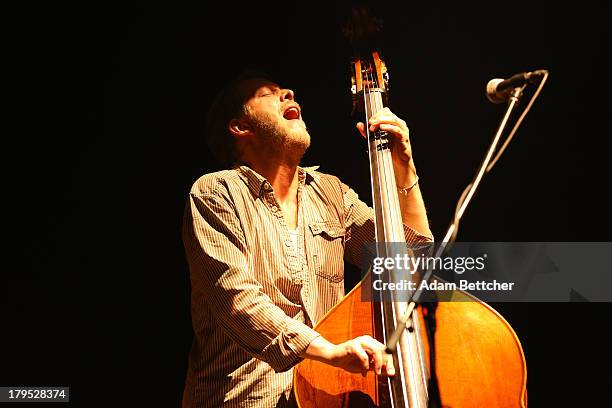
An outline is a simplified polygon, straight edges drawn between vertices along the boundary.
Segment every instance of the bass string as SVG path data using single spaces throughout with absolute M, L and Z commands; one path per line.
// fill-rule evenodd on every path
M 390 212 L 392 235 L 394 242 L 400 237 L 404 237 L 403 228 L 400 230 L 397 229 L 400 225 L 401 215 L 399 209 L 395 184 L 395 176 L 389 146 L 387 149 L 381 150 L 379 154 L 382 158 L 385 175 L 386 186 L 387 196 L 386 194 L 387 204 Z M 382 97 L 382 84 L 378 83 L 378 74 L 373 79 L 374 82 L 380 90 L 379 97 L 374 100 L 380 105 L 376 108 L 380 110 L 384 109 Z M 390 144 L 388 131 L 381 131 L 385 137 L 385 143 Z
M 393 168 L 389 166 L 389 154 L 385 151 L 388 146 L 383 149 L 382 147 L 389 142 L 387 132 L 379 130 L 379 134 L 380 138 L 374 140 L 373 144 L 375 149 L 373 161 L 376 165 L 379 184 L 379 197 L 373 198 L 376 200 L 381 212 L 384 235 L 384 256 L 388 257 L 392 252 L 387 241 L 388 236 L 397 237 L 393 232 L 397 224 L 394 219 L 397 215 L 394 211 L 393 201 L 390 197 L 391 194 L 398 194 L 389 185 L 392 180 L 388 179 L 393 176 Z M 373 75 L 368 75 L 368 72 L 373 72 L 373 67 L 370 61 L 369 68 L 366 72 L 366 80 L 364 86 L 364 101 L 366 104 L 366 120 L 367 118 L 367 103 L 369 98 L 370 106 L 369 112 L 373 113 L 382 108 L 382 96 L 379 104 L 376 98 L 373 94 L 373 87 L 376 87 L 376 82 Z M 392 391 L 393 387 L 389 381 L 389 392 L 393 394 L 397 392 L 404 397 L 400 398 L 407 402 L 408 395 L 407 395 L 404 379 L 404 369 L 403 357 L 400 359 L 400 348 L 399 346 L 397 351 L 398 375 L 395 380 L 400 382 L 402 388 Z M 383 321 L 389 319 L 393 328 L 395 327 L 398 312 L 393 304 L 389 311 L 384 307 L 385 301 L 380 299 L 381 316 Z M 383 337 L 387 339 L 387 325 L 382 323 Z M 369 132 L 369 127 L 366 121 L 366 130 L 368 130 L 368 146 L 370 145 Z M 377 245 L 376 252 L 380 251 L 380 245 Z M 379 84 L 378 88 L 382 95 L 382 89 Z M 366 90 L 368 93 L 368 99 L 365 98 Z M 385 234 L 390 231 L 393 235 Z M 388 211 L 390 212 L 385 211 L 385 206 Z
M 377 178 L 379 189 L 382 184 L 380 168 L 377 151 L 378 146 L 376 142 L 370 143 L 370 136 L 368 112 L 373 113 L 373 106 L 368 75 L 368 70 L 372 67 L 369 65 L 362 64 L 362 82 L 363 86 L 364 108 L 365 119 L 364 124 L 371 163 L 374 162 L 375 172 L 372 176 Z M 386 236 L 386 228 L 385 213 L 382 209 L 382 202 L 376 202 L 377 197 L 373 197 L 374 202 L 373 203 L 375 210 L 380 211 L 382 218 L 382 225 L 377 225 L 380 223 L 375 223 L 375 227 L 377 232 L 376 241 L 379 236 L 378 232 L 381 228 L 383 232 L 382 236 Z M 374 146 L 375 151 L 373 153 L 371 147 L 372 143 Z M 379 249 L 377 244 L 376 253 Z M 374 179 L 372 179 L 372 184 L 374 185 Z
M 374 153 L 374 160 L 377 171 L 379 189 L 385 188 L 387 194 L 381 195 L 379 204 L 381 208 L 383 237 L 399 237 L 401 231 L 397 231 L 397 225 L 400 223 L 394 222 L 398 217 L 397 200 L 393 200 L 388 196 L 394 193 L 392 177 L 394 177 L 390 155 L 383 149 L 378 147 L 389 143 L 387 132 L 378 130 L 384 134 L 384 138 L 379 139 L 373 144 L 377 147 Z M 373 65 L 370 61 L 365 71 L 364 92 L 364 102 L 366 105 L 366 129 L 368 140 L 368 146 L 370 138 L 367 113 L 369 105 L 369 111 L 372 115 L 383 108 L 382 101 L 382 97 L 378 100 L 374 94 L 373 89 L 378 88 L 382 93 L 382 89 L 377 82 Z M 368 99 L 366 99 L 366 93 L 367 91 Z M 383 209 L 387 208 L 388 212 Z M 387 232 L 391 232 L 390 236 Z

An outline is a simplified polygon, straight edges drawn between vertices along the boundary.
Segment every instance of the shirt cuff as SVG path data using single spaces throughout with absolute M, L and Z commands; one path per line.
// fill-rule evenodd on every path
M 418 232 L 407 225 L 403 224 L 406 242 L 409 244 L 412 243 L 428 243 L 433 242 L 433 235 L 424 235 Z
M 321 335 L 305 324 L 293 319 L 288 319 L 285 327 L 281 332 L 269 345 L 265 347 L 261 354 L 261 359 L 265 361 L 277 372 L 283 372 L 288 370 L 304 359 L 300 356 L 313 340 Z

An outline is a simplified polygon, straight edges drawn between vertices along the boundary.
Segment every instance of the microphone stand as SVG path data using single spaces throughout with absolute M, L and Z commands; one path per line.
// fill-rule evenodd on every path
M 458 201 L 453 221 L 449 227 L 445 236 L 435 255 L 436 258 L 441 256 L 446 249 L 451 247 L 456 238 L 459 222 L 480 184 L 485 174 L 490 170 L 489 165 L 510 117 L 518 103 L 526 85 L 514 88 L 510 94 L 508 106 L 486 155 L 474 179 L 466 188 Z M 429 408 L 442 408 L 435 368 L 435 310 L 437 306 L 431 302 L 424 302 L 427 312 L 425 320 L 430 349 L 430 376 L 428 384 Z M 406 329 L 413 329 L 407 324 L 416 306 L 421 300 L 423 292 L 421 288 L 423 280 L 428 282 L 433 274 L 433 268 L 428 268 L 421 280 L 416 291 L 412 292 L 407 309 L 404 315 L 399 318 L 395 330 L 389 337 L 386 344 L 386 352 L 390 354 L 395 351 L 401 336 Z

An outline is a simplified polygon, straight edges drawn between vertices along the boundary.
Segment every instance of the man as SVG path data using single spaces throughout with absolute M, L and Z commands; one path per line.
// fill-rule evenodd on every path
M 365 336 L 340 344 L 329 343 L 312 328 L 343 295 L 343 258 L 358 265 L 362 243 L 374 241 L 373 211 L 360 201 L 355 192 L 335 177 L 298 165 L 310 142 L 310 138 L 293 92 L 267 79 L 246 77 L 235 81 L 220 96 L 209 114 L 209 144 L 214 153 L 232 169 L 204 175 L 192 187 L 185 215 L 183 238 L 190 269 L 192 289 L 192 319 L 195 333 L 183 399 L 183 407 L 280 407 L 289 405 L 292 381 L 292 367 L 305 358 L 315 359 L 354 372 L 373 370 L 382 375 L 394 375 L 392 359 L 384 353 L 384 345 L 372 338 Z M 380 129 L 389 132 L 398 186 L 407 186 L 400 200 L 407 241 L 414 242 L 431 241 L 431 234 L 417 180 L 406 124 L 385 108 L 370 120 L 370 130 Z M 356 125 L 365 136 L 364 123 Z

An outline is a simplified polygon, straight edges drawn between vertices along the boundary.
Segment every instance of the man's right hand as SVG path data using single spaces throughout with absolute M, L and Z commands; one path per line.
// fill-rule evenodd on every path
M 346 370 L 353 373 L 360 373 L 364 374 L 370 370 L 374 370 L 376 374 L 381 375 L 393 376 L 395 372 L 392 355 L 385 353 L 386 346 L 370 336 L 361 336 L 337 345 L 332 343 L 321 337 L 315 338 L 310 344 L 303 354 L 303 357 L 314 359 Z

